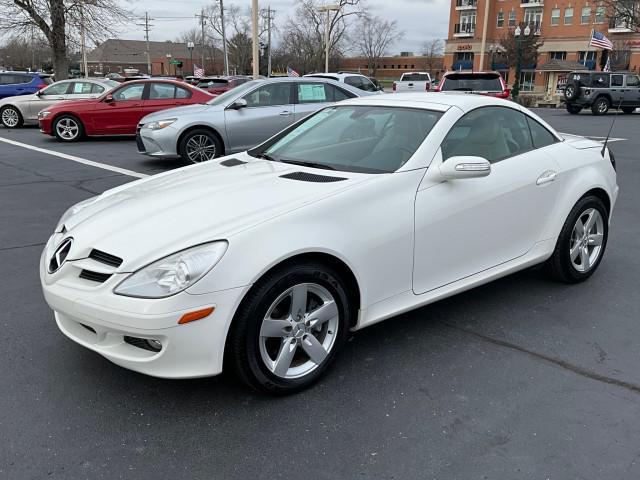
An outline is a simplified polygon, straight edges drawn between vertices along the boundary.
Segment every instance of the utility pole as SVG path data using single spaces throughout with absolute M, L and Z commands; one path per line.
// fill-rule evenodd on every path
M 82 58 L 84 73 L 84 77 L 87 78 L 88 76 L 88 71 L 86 54 L 85 35 L 84 12 L 84 7 L 85 1 L 83 0 L 80 3 L 80 25 L 81 47 Z
M 229 70 L 228 57 L 227 44 L 225 30 L 224 11 L 223 0 L 219 0 L 220 8 L 221 29 L 223 49 L 224 63 L 224 75 L 227 76 L 229 75 Z
M 489 12 L 490 0 L 484 0 L 485 4 L 483 20 L 483 30 L 482 35 L 480 57 L 479 70 L 483 72 L 484 66 L 484 61 L 486 46 L 487 33 Z
M 202 8 L 200 17 L 201 21 L 201 43 L 202 41 L 201 50 L 201 60 L 203 72 L 205 72 L 205 21 L 204 8 L 203 10 Z
M 267 76 L 270 77 L 271 75 L 272 67 L 271 63 L 272 57 L 271 30 L 272 14 L 274 11 L 268 5 L 267 14 L 267 21 L 268 43 L 268 55 Z
M 253 77 L 254 79 L 258 79 L 259 75 L 259 51 L 258 28 L 258 17 L 259 13 L 258 6 L 258 0 L 252 0 L 252 37 Z
M 152 74 L 152 68 L 150 56 L 149 41 L 149 34 L 150 28 L 148 12 L 145 12 L 145 26 L 144 24 L 145 32 L 145 39 L 146 43 L 145 50 L 146 48 L 147 70 L 147 74 L 150 75 Z

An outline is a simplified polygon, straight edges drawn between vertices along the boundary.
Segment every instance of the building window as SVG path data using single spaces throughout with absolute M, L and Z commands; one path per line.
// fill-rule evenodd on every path
M 387 69 L 387 66 L 385 65 L 383 65 L 383 69 Z
M 516 12 L 512 10 L 512 11 L 509 12 L 509 16 L 508 25 L 510 27 L 515 27 L 516 25 Z
M 550 52 L 549 53 L 549 59 L 552 60 L 566 60 L 567 52 L 565 51 L 552 51 Z
M 578 61 L 584 65 L 590 70 L 595 70 L 596 64 L 596 59 L 597 51 L 582 51 L 578 53 Z
M 606 7 L 602 6 L 596 8 L 595 17 L 595 22 L 593 22 L 597 24 L 601 24 L 605 23 L 606 13 Z
M 559 8 L 555 8 L 551 10 L 551 24 L 552 26 L 559 25 L 560 21 L 560 10 Z
M 520 77 L 520 91 L 534 91 L 535 75 L 535 71 L 522 71 Z
M 571 25 L 573 21 L 573 8 L 571 7 L 567 8 L 565 8 L 564 23 L 566 25 Z
M 411 66 L 411 69 L 414 69 L 415 67 L 413 63 Z
M 392 63 L 391 68 L 392 69 L 394 69 L 394 65 Z
M 501 10 L 497 15 L 497 28 L 503 28 L 504 24 L 504 14 Z
M 581 24 L 586 24 L 590 23 L 591 17 L 591 7 L 583 7 L 581 11 Z

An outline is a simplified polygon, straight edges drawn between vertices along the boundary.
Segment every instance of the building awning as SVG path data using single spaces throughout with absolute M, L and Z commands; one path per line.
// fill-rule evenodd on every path
M 573 61 L 560 60 L 556 59 L 553 59 L 538 67 L 537 70 L 543 72 L 569 72 L 579 70 L 583 70 L 585 66 L 581 63 Z

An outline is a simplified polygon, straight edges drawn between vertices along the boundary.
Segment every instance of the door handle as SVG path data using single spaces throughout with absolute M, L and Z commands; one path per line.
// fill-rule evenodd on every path
M 540 175 L 536 181 L 536 185 L 540 186 L 554 181 L 558 175 L 556 171 L 551 170 L 547 170 Z
M 289 116 L 293 113 L 289 111 L 283 111 L 278 114 L 281 116 Z

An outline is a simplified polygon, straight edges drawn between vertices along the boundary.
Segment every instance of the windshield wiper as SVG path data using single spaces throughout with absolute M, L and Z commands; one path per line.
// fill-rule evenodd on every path
M 264 153 L 261 153 L 254 156 L 257 158 L 264 159 L 266 160 L 273 161 L 280 161 L 278 160 L 277 160 L 273 157 L 269 155 Z
M 279 160 L 283 163 L 285 163 L 316 168 L 330 170 L 335 170 L 335 168 L 325 164 L 314 162 L 294 160 L 286 160 L 282 159 L 284 160 Z

